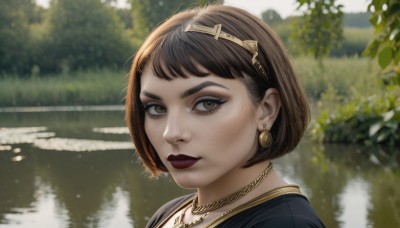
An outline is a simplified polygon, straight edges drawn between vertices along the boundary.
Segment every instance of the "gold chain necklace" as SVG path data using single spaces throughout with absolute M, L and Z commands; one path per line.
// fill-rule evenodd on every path
M 232 194 L 227 196 L 220 200 L 215 201 L 211 203 L 204 205 L 198 205 L 198 197 L 194 198 L 192 202 L 192 211 L 191 209 L 192 214 L 202 214 L 210 212 L 220 208 L 233 202 L 243 197 L 250 192 L 256 187 L 260 184 L 273 168 L 272 163 L 270 163 L 268 167 L 253 181 L 249 184 L 245 186 L 235 193 Z
M 195 220 L 188 224 L 184 223 L 184 217 L 186 212 L 190 206 L 190 205 L 183 209 L 183 210 L 180 216 L 179 216 L 175 219 L 173 228 L 188 228 L 198 224 L 202 222 L 205 217 L 209 214 L 208 212 L 206 213 L 196 220 Z

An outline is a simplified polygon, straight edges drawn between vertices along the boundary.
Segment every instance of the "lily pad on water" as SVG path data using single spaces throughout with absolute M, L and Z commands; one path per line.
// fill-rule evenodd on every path
M 126 127 L 108 127 L 106 128 L 92 128 L 93 132 L 109 134 L 129 134 L 129 129 Z
M 60 138 L 53 138 L 49 139 L 38 139 L 33 142 L 34 146 L 44 150 L 68 151 L 79 152 L 99 151 L 102 150 L 114 150 L 129 149 L 133 149 L 133 146 L 131 142 L 106 141 L 100 140 L 75 139 Z
M 22 127 L 20 128 L 0 128 L 0 144 L 14 144 L 29 143 L 33 143 L 36 139 L 43 138 L 50 138 L 55 136 L 55 132 L 42 132 L 47 130 L 47 128 L 45 127 Z

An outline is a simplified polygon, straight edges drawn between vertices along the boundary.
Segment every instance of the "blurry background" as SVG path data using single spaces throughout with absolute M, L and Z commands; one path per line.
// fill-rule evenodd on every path
M 144 227 L 149 218 L 159 206 L 168 200 L 191 191 L 178 188 L 168 176 L 149 181 L 134 152 L 124 120 L 124 95 L 132 57 L 148 33 L 163 20 L 179 10 L 209 3 L 203 0 L 184 1 L 180 0 L 129 0 L 1 0 L 0 9 L 0 227 Z M 399 164 L 400 128 L 400 54 L 399 45 L 400 2 L 391 0 L 372 1 L 362 0 L 303 0 L 263 1 L 217 0 L 212 2 L 241 7 L 263 19 L 278 34 L 288 51 L 311 104 L 312 121 L 305 137 L 293 153 L 276 161 L 276 169 L 290 182 L 299 185 L 328 227 L 400 227 L 400 193 L 397 189 L 400 178 Z

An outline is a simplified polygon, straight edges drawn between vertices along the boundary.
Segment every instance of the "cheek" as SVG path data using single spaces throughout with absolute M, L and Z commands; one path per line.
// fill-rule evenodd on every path
M 147 117 L 145 117 L 144 120 L 144 126 L 145 132 L 148 138 L 151 140 L 150 137 L 151 139 L 151 134 L 152 132 L 150 130 L 151 128 Z
M 154 122 L 154 120 L 150 119 L 147 117 L 145 117 L 144 122 L 144 128 L 147 136 L 150 141 L 150 143 L 156 148 L 156 150 L 160 140 L 160 136 L 158 136 L 163 134 L 161 133 L 160 135 L 159 130 L 159 125 Z
M 255 136 L 257 129 L 255 118 L 254 110 L 250 107 L 244 108 L 237 105 L 228 110 L 224 113 L 221 113 L 221 117 L 217 119 L 211 123 L 212 125 L 209 130 L 207 134 L 210 141 L 214 142 L 214 145 L 219 145 L 222 147 L 235 149 L 240 147 L 241 148 L 245 148 L 249 147 L 249 150 L 253 145 Z

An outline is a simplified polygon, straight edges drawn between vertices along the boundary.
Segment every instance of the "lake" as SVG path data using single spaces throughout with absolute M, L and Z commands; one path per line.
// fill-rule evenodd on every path
M 144 227 L 148 219 L 160 205 L 173 198 L 194 191 L 181 189 L 175 185 L 172 179 L 167 175 L 156 180 L 149 179 L 134 152 L 124 120 L 123 107 L 73 107 L 75 108 L 61 107 L 49 111 L 37 109 L 13 110 L 0 109 L 0 227 L 42 228 L 47 227 L 116 227 L 121 228 Z M 368 148 L 351 145 L 331 145 L 313 143 L 305 138 L 294 152 L 274 162 L 275 168 L 288 182 L 299 185 L 327 227 L 400 227 L 400 181 L 399 156 L 388 156 L 384 148 Z M 391 153 L 400 155 L 399 148 Z

